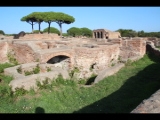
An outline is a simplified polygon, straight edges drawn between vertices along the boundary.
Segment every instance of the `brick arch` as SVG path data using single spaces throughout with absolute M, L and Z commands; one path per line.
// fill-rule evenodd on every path
M 41 62 L 46 63 L 47 63 L 47 61 L 54 57 L 59 56 L 65 56 L 70 58 L 70 65 L 73 66 L 74 62 L 73 55 L 72 55 L 69 53 L 64 52 L 61 52 L 57 53 L 52 53 L 48 55 L 43 58 L 43 57 L 42 55 Z

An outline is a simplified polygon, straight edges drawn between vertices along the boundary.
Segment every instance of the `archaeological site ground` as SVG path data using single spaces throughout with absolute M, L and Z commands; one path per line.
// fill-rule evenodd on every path
M 15 66 L 4 69 L 4 75 L 10 75 L 14 78 L 8 85 L 12 87 L 12 91 L 16 91 L 17 88 L 22 88 L 26 90 L 34 89 L 36 92 L 37 88 L 37 82 L 43 83 L 43 81 L 47 79 L 51 83 L 54 77 L 55 80 L 58 76 L 62 76 L 64 79 L 69 80 L 73 79 L 78 81 L 82 80 L 86 80 L 93 76 L 95 77 L 90 84 L 83 86 L 89 87 L 93 86 L 105 78 L 114 74 L 118 72 L 122 68 L 123 68 L 128 61 L 136 61 L 144 57 L 144 56 L 148 51 L 157 56 L 160 56 L 160 50 L 154 46 L 159 46 L 159 40 L 156 38 L 139 37 L 133 38 L 122 38 L 118 32 L 114 32 L 104 29 L 98 29 L 93 31 L 93 38 L 79 37 L 80 38 L 72 37 L 67 37 L 61 38 L 56 34 L 51 33 L 49 34 L 46 33 L 42 34 L 26 34 L 15 39 L 13 36 L 0 36 L 0 64 L 8 62 L 14 64 Z M 146 110 L 145 105 L 147 105 L 152 104 L 146 101 L 146 104 L 145 103 L 133 110 L 132 113 L 149 112 L 154 112 L 156 111 Z M 155 101 L 159 104 L 158 98 L 159 90 L 152 97 L 147 100 L 158 97 Z

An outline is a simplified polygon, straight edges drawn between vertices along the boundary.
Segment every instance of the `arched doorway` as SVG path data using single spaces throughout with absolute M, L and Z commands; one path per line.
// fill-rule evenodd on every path
M 106 33 L 105 36 L 106 39 L 110 38 L 108 37 L 108 33 Z
M 100 38 L 100 34 L 101 33 L 97 32 L 97 38 Z
M 48 64 L 54 64 L 56 68 L 57 67 L 68 69 L 70 68 L 70 60 L 71 62 L 70 57 L 62 55 L 58 55 L 60 56 L 55 56 L 48 60 L 47 63 Z

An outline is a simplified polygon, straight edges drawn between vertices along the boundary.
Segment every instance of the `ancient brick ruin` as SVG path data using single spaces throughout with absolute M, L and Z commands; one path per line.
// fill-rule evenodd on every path
M 105 29 L 95 29 L 97 30 L 93 30 L 93 38 L 99 38 L 104 39 L 108 39 L 121 38 L 121 36 L 119 32 L 115 32 Z
M 83 38 L 64 38 L 58 39 L 58 35 L 38 34 L 29 34 L 31 35 L 26 35 L 23 37 L 18 38 L 20 39 L 1 40 L 0 43 L 0 51 L 1 53 L 0 58 L 0 62 L 2 63 L 9 62 L 8 54 L 14 57 L 19 64 L 26 64 L 34 62 L 39 62 L 39 64 L 50 64 L 55 66 L 56 67 L 62 68 L 66 70 L 67 71 L 74 69 L 75 67 L 79 69 L 80 73 L 76 76 L 79 78 L 89 78 L 92 74 L 96 74 L 97 75 L 103 70 L 108 69 L 113 66 L 121 62 L 127 61 L 129 59 L 141 58 L 145 54 L 146 48 L 146 41 L 140 38 L 124 40 L 120 39 L 122 38 L 116 39 L 97 39 L 89 38 L 91 39 Z M 51 39 L 51 37 L 55 36 L 55 39 Z M 101 78 L 95 81 L 98 82 Z M 5 73 L 10 73 L 11 75 L 10 71 Z M 47 38 L 48 35 L 48 40 Z
M 0 63 L 9 62 L 8 54 L 14 57 L 20 65 L 10 68 L 4 69 L 4 74 L 12 75 L 16 78 L 9 84 L 13 86 L 13 91 L 17 87 L 24 86 L 28 91 L 31 87 L 35 87 L 35 79 L 38 77 L 44 78 L 49 76 L 52 77 L 57 76 L 60 72 L 63 77 L 69 79 L 68 71 L 74 69 L 76 66 L 81 72 L 77 75 L 79 79 L 80 78 L 87 78 L 96 73 L 97 77 L 95 80 L 95 83 L 107 76 L 113 74 L 119 70 L 128 59 L 137 60 L 143 57 L 146 52 L 146 48 L 147 40 L 146 38 L 140 38 L 124 39 L 120 38 L 120 33 L 114 33 L 108 32 L 103 29 L 99 29 L 94 31 L 93 32 L 93 38 L 61 38 L 56 34 L 27 34 L 23 37 L 19 37 L 19 39 L 13 39 L 13 36 L 5 37 L 0 42 Z M 39 75 L 26 76 L 17 72 L 18 67 L 22 67 L 23 72 L 30 69 L 35 67 L 38 63 L 41 71 Z M 50 73 L 46 71 L 46 67 L 50 67 L 52 71 Z M 107 70 L 111 69 L 110 73 L 106 73 L 106 69 Z M 24 81 L 20 80 L 23 79 Z

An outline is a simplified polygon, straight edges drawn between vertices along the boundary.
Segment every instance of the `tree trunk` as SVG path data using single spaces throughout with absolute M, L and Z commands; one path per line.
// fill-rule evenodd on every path
M 62 23 L 58 23 L 60 28 L 60 36 L 62 39 Z
M 37 23 L 39 24 L 39 35 L 40 33 L 40 28 L 41 30 L 40 26 L 41 22 Z
M 34 25 L 32 21 L 32 25 L 31 23 L 32 27 L 32 34 L 34 30 L 33 25 Z
M 50 28 L 51 22 L 48 22 L 49 25 L 48 30 L 48 35 L 50 32 Z

